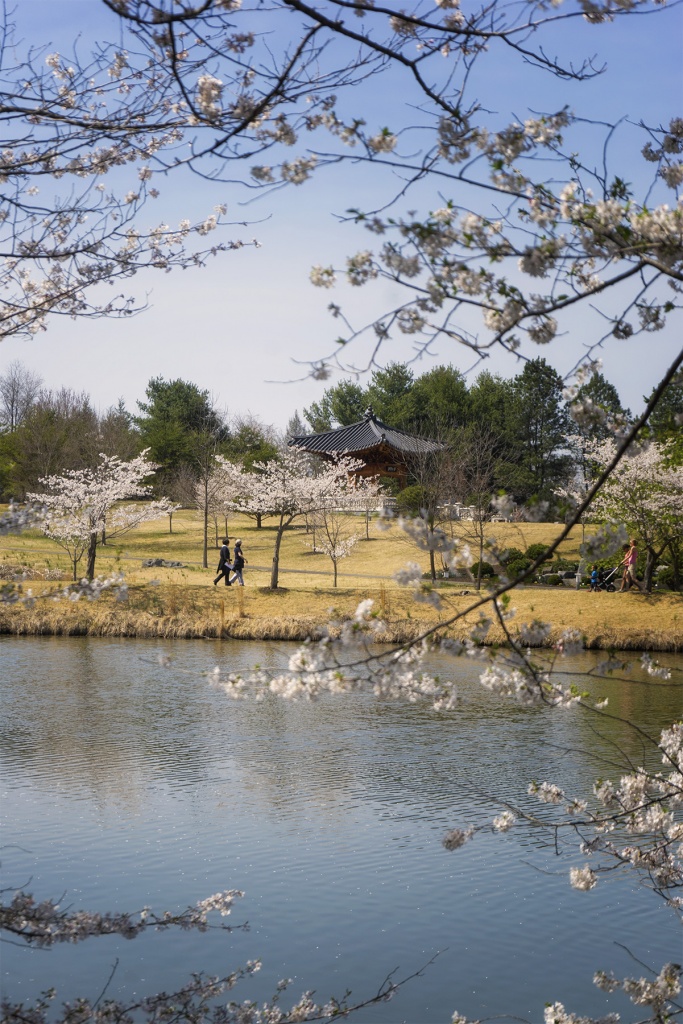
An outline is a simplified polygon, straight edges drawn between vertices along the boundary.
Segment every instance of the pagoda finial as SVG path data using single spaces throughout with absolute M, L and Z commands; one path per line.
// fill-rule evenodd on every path
M 367 420 L 374 418 L 374 412 L 372 406 L 373 405 L 368 405 L 364 415 L 364 419 Z

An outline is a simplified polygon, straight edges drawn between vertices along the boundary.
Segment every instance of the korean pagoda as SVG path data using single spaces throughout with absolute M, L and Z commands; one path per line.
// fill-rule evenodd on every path
M 364 464 L 356 473 L 362 477 L 387 476 L 397 479 L 401 488 L 405 487 L 411 463 L 429 454 L 442 450 L 443 444 L 433 440 L 417 437 L 397 428 L 389 426 L 378 419 L 370 405 L 361 421 L 326 432 L 293 436 L 288 440 L 288 445 L 321 457 L 330 459 L 343 455 L 359 460 Z

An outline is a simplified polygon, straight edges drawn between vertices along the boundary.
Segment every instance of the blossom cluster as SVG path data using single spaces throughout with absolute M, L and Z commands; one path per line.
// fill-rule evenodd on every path
M 136 914 L 121 913 L 117 914 L 64 910 L 52 900 L 37 901 L 32 894 L 19 890 L 14 892 L 9 903 L 0 903 L 0 929 L 11 934 L 28 945 L 45 948 L 62 943 L 78 943 L 95 936 L 117 934 L 131 940 L 146 930 L 164 930 L 174 927 L 204 931 L 208 928 L 207 915 L 216 910 L 223 916 L 229 915 L 236 900 L 244 895 L 242 891 L 232 890 L 216 894 L 179 913 L 166 912 L 157 916 L 148 907 Z
M 28 499 L 43 508 L 43 532 L 67 551 L 71 560 L 76 581 L 78 564 L 86 550 L 90 552 L 89 576 L 93 575 L 97 534 L 106 529 L 109 538 L 119 536 L 140 524 L 157 518 L 168 513 L 169 502 L 165 499 L 125 506 L 119 503 L 126 499 L 149 496 L 150 487 L 143 482 L 156 467 L 147 460 L 146 452 L 127 462 L 116 456 L 100 455 L 99 465 L 93 469 L 69 470 L 61 475 L 51 475 L 38 481 L 48 489 L 44 492 L 29 494 Z
M 11 502 L 8 511 L 0 515 L 0 536 L 12 533 L 19 533 L 35 524 L 44 516 L 45 510 L 42 506 L 30 505 L 21 505 Z

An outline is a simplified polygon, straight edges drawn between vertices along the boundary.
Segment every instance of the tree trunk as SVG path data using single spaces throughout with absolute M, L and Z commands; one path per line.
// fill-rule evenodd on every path
M 337 588 L 337 561 L 333 559 L 333 584 L 334 588 Z
M 169 533 L 172 534 L 172 524 L 173 512 L 169 512 Z
M 477 591 L 481 589 L 482 572 L 483 548 L 483 530 L 480 530 L 479 545 L 479 557 L 477 578 L 476 587 Z
M 673 578 L 672 583 L 674 591 L 681 589 L 682 576 L 681 575 L 683 546 L 677 538 L 670 538 L 668 546 L 672 562 Z
M 276 590 L 278 586 L 279 560 L 279 555 L 281 542 L 285 526 L 286 525 L 281 518 L 280 524 L 277 531 L 273 556 L 270 586 L 270 590 Z
M 87 569 L 86 574 L 89 581 L 94 580 L 97 541 L 97 533 L 93 532 L 90 537 L 88 552 Z
M 429 556 L 430 554 L 430 572 L 432 581 L 435 582 L 436 580 L 436 574 L 435 561 L 434 550 L 430 548 Z
M 262 515 L 259 511 L 256 515 L 256 523 L 257 529 L 261 529 L 262 527 Z
M 103 524 L 101 534 L 101 544 L 105 547 L 107 542 L 106 539 L 106 526 L 107 525 Z
M 369 540 L 369 529 L 370 513 L 369 508 L 366 508 L 366 540 Z
M 80 559 L 74 556 L 72 560 L 73 564 L 73 581 L 78 582 L 77 570 L 78 564 Z
M 203 559 L 202 564 L 203 568 L 208 568 L 208 519 L 209 515 L 208 508 L 208 477 L 204 482 L 203 533 Z
M 645 572 L 644 575 L 643 586 L 646 592 L 650 593 L 652 589 L 653 576 L 657 557 L 653 548 L 648 545 L 646 549 L 647 553 Z
M 645 571 L 643 583 L 645 590 L 650 594 L 652 590 L 654 570 L 661 559 L 668 545 L 668 541 L 658 552 L 651 546 L 646 546 L 647 555 Z

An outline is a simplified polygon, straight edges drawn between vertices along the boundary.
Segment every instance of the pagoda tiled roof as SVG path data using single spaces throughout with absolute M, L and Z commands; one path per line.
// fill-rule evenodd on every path
M 440 442 L 415 436 L 405 431 L 389 426 L 377 418 L 370 407 L 361 421 L 329 431 L 313 434 L 292 436 L 288 442 L 288 446 L 320 454 L 337 454 L 362 452 L 377 448 L 388 448 L 404 455 L 419 455 L 432 453 L 440 450 L 444 447 Z

